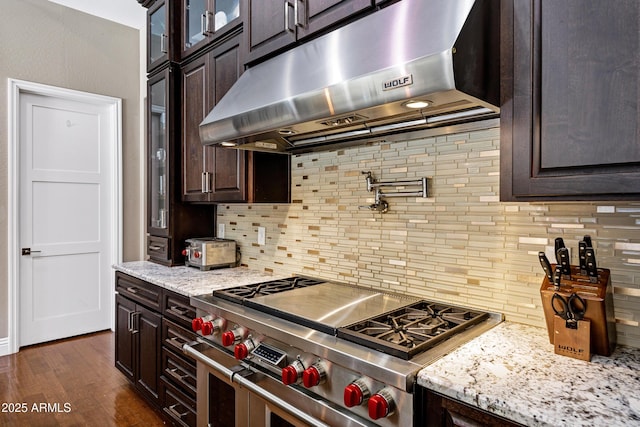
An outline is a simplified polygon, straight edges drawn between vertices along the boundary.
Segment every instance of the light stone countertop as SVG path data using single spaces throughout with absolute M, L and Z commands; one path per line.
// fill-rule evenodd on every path
M 192 296 L 206 294 L 216 290 L 262 282 L 288 277 L 283 275 L 275 275 L 242 267 L 214 269 L 207 271 L 202 271 L 194 267 L 180 266 L 168 267 L 147 261 L 136 261 L 117 264 L 112 267 L 116 270 L 164 288 L 169 289 L 185 296 Z
M 546 329 L 508 322 L 504 322 L 421 370 L 418 376 L 418 383 L 422 386 L 489 412 L 528 426 L 640 426 L 640 350 L 619 345 L 610 357 L 593 355 L 590 363 L 555 354 L 553 346 L 549 341 Z

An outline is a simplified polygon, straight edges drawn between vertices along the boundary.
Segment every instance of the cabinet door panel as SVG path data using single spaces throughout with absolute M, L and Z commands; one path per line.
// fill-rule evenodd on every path
M 131 315 L 135 310 L 136 303 L 116 294 L 116 332 L 115 337 L 116 341 L 115 346 L 115 365 L 130 381 L 134 381 L 135 376 L 134 367 L 135 369 L 134 354 L 134 336 L 129 330 L 131 323 Z
M 207 196 L 202 187 L 202 173 L 204 172 L 205 152 L 207 148 L 202 145 L 199 134 L 199 126 L 208 112 L 207 93 L 207 78 L 206 55 L 183 69 L 182 102 L 182 121 L 183 125 L 182 134 L 183 174 L 182 184 L 183 200 L 188 201 L 205 201 Z
M 172 112 L 169 107 L 169 101 L 171 96 L 170 81 L 170 71 L 167 69 L 148 80 L 148 95 L 147 99 L 148 121 L 148 229 L 149 233 L 158 236 L 167 236 L 168 232 L 170 215 L 169 216 L 170 179 L 169 172 L 172 159 L 171 140 L 170 136 Z
M 169 59 L 169 18 L 168 7 L 165 1 L 159 1 L 148 10 L 147 15 L 147 71 L 151 71 Z
M 502 71 L 501 140 L 501 200 L 608 200 L 637 199 L 640 195 L 637 183 L 640 178 L 640 42 L 637 35 L 640 31 L 640 3 L 632 0 L 613 0 L 609 2 L 572 0 L 534 0 L 523 2 L 501 1 L 502 36 L 501 67 Z
M 244 9 L 247 40 L 249 51 L 247 61 L 251 62 L 270 53 L 294 43 L 296 39 L 294 15 L 294 8 L 287 5 L 293 5 L 293 0 L 286 4 L 284 0 L 246 0 Z M 285 17 L 289 18 L 285 23 Z
M 247 201 L 246 170 L 246 153 L 240 150 L 217 147 L 212 150 L 207 158 L 206 170 L 213 173 L 211 201 Z M 210 55 L 210 86 L 212 90 L 211 108 L 220 101 L 230 88 L 238 79 L 243 69 L 240 51 L 240 37 L 236 37 L 226 44 L 212 51 Z
M 139 342 L 138 343 L 138 378 L 137 385 L 140 390 L 152 399 L 158 399 L 159 395 L 159 384 L 160 364 L 161 358 L 160 354 L 161 344 L 161 316 L 138 305 L 135 310 L 139 313 L 135 322 Z
M 613 6 L 608 2 L 585 2 L 581 0 L 554 0 L 541 3 L 541 98 L 540 102 L 541 120 L 541 169 L 582 166 L 594 166 L 634 162 L 640 162 L 640 145 L 619 143 L 638 139 L 638 128 L 629 124 L 636 123 L 639 116 L 638 103 L 638 81 L 640 62 L 638 62 L 639 34 L 638 6 L 636 1 L 625 1 L 626 5 Z
M 243 201 L 247 200 L 246 181 L 246 152 L 239 150 L 217 147 L 214 152 L 213 167 L 213 189 L 212 200 L 221 201 Z
M 306 7 L 306 16 L 298 19 L 303 20 L 302 25 L 297 28 L 297 32 L 298 39 L 303 38 L 323 29 L 336 24 L 343 20 L 364 10 L 373 6 L 372 0 L 310 0 L 302 2 L 298 1 L 303 5 L 298 7 Z

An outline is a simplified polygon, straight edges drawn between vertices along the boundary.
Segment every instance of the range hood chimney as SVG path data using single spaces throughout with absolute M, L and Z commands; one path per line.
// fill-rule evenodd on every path
M 200 125 L 200 134 L 203 144 L 229 146 L 242 149 L 276 152 L 293 153 L 333 148 L 339 145 L 361 143 L 393 133 L 449 125 L 460 122 L 496 117 L 499 113 L 499 0 L 403 0 L 246 70 Z

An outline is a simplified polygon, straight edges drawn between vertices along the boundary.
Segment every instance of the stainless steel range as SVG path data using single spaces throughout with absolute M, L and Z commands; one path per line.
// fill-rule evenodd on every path
M 500 322 L 502 315 L 359 287 L 304 277 L 291 278 L 232 288 L 192 298 L 191 302 L 198 310 L 198 317 L 192 322 L 200 341 L 184 345 L 184 351 L 198 361 L 198 425 L 246 426 L 273 425 L 388 426 L 407 426 L 415 424 L 413 391 L 417 373 L 421 368 Z

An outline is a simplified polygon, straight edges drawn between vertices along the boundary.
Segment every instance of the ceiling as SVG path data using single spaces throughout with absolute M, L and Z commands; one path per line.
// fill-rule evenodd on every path
M 49 0 L 49 1 L 93 15 L 119 23 L 133 28 L 140 29 L 144 27 L 146 22 L 146 10 L 134 0 Z

